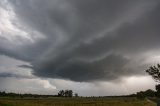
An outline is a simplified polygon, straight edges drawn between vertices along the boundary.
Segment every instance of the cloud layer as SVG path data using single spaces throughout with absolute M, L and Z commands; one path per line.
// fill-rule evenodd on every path
M 113 80 L 127 76 L 138 75 L 144 75 L 143 71 L 146 65 L 151 64 L 146 62 L 147 58 L 155 56 L 159 53 L 160 25 L 160 13 L 159 15 L 160 3 L 158 0 L 133 0 L 135 1 L 123 0 L 119 1 L 113 0 L 89 0 L 85 1 L 73 0 L 14 0 L 11 1 L 7 0 L 2 0 L 0 3 L 0 24 L 0 53 L 29 63 L 33 66 L 27 66 L 33 69 L 33 74 L 40 77 L 51 78 L 56 78 L 67 79 L 80 82 L 91 81 Z M 3 76 L 9 74 L 1 74 Z

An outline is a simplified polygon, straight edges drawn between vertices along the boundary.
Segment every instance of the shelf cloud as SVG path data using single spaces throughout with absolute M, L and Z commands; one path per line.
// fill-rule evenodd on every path
M 29 68 L 33 70 L 32 72 L 34 76 L 45 78 L 52 78 L 65 79 L 80 82 L 103 81 L 109 81 L 118 79 L 124 77 L 139 75 L 144 75 L 145 66 L 152 63 L 148 63 L 147 59 L 154 56 L 158 56 L 160 52 L 159 46 L 160 32 L 159 27 L 160 29 L 160 4 L 159 0 L 133 0 L 135 1 L 127 0 L 87 0 L 83 1 L 77 0 L 0 0 L 0 54 L 8 56 L 29 63 L 30 65 L 21 64 L 19 67 L 24 68 Z M 0 77 L 7 77 L 7 75 L 12 76 L 10 73 L 0 74 Z

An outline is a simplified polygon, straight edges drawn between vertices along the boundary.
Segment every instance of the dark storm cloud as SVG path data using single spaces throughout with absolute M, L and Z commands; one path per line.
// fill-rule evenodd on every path
M 54 63 L 50 62 L 47 64 L 42 64 L 44 63 L 33 65 L 35 66 L 34 68 L 35 70 L 39 70 L 39 73 L 35 73 L 36 75 L 44 77 L 64 78 L 69 79 L 76 81 L 84 81 L 99 80 L 114 79 L 118 77 L 117 74 L 120 76 L 126 74 L 130 74 L 130 72 L 124 72 L 128 70 L 122 67 L 129 61 L 124 58 L 120 56 L 112 55 L 108 55 L 110 56 L 105 57 L 102 59 L 97 60 L 92 62 L 89 62 L 81 60 L 75 60 L 67 61 L 62 59 L 61 61 L 58 61 Z M 45 73 L 46 71 L 43 70 L 48 70 L 47 73 Z M 59 58 L 58 60 L 60 60 Z
M 160 8 L 159 0 L 123 0 L 119 1 L 115 0 L 88 0 L 84 1 L 74 0 L 28 0 L 14 0 L 10 2 L 13 7 L 15 13 L 19 20 L 19 22 L 31 30 L 39 32 L 44 38 L 40 39 L 32 38 L 34 41 L 34 43 L 17 46 L 12 45 L 13 47 L 9 49 L 9 45 L 5 47 L 3 46 L 8 41 L 4 41 L 0 47 L 0 53 L 8 55 L 31 63 L 32 67 L 34 75 L 44 77 L 68 79 L 75 81 L 82 81 L 105 80 L 111 80 L 119 78 L 124 76 L 137 75 L 142 74 L 143 72 L 142 66 L 137 66 L 133 67 L 128 64 L 139 58 L 138 56 L 146 52 L 155 50 L 159 50 L 159 46 L 160 32 L 159 28 L 160 26 L 160 16 L 159 12 Z

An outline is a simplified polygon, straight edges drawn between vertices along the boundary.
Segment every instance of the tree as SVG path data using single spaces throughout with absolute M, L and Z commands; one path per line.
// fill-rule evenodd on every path
M 66 97 L 72 97 L 73 95 L 73 91 L 71 90 L 65 90 L 65 94 L 64 92 L 65 96 Z
M 145 97 L 144 93 L 141 91 L 139 92 L 137 92 L 137 98 L 143 100 Z
M 69 93 L 68 91 L 70 90 L 65 90 L 65 94 L 64 92 L 65 97 L 68 97 Z
M 154 80 L 159 83 L 160 83 L 160 64 L 157 64 L 157 66 L 152 66 L 148 69 L 145 71 L 150 75 L 151 75 Z M 156 95 L 158 97 L 160 97 L 160 84 L 156 85 L 156 92 L 157 90 Z
M 74 91 L 70 90 L 69 89 L 68 94 L 69 92 L 68 97 L 72 97 L 73 96 L 73 92 Z
M 152 66 L 148 69 L 145 71 L 150 75 L 151 75 L 153 79 L 157 82 L 160 82 L 160 64 L 157 64 L 157 66 Z
M 78 97 L 78 93 L 73 94 L 76 96 L 74 97 Z
M 144 95 L 147 97 L 155 97 L 155 91 L 154 91 L 150 89 L 149 89 L 145 91 L 144 90 Z
M 63 97 L 65 94 L 64 90 L 60 90 L 58 94 L 58 96 Z
M 160 97 L 160 84 L 156 85 L 156 92 L 157 90 L 156 95 L 158 97 Z

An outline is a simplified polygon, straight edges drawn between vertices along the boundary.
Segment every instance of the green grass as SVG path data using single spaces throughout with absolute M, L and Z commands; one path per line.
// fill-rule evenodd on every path
M 22 98 L 24 99 L 16 98 L 0 98 L 0 106 L 155 106 L 157 105 L 153 102 L 146 99 L 144 100 L 138 100 L 135 98 L 127 97 L 129 98 L 124 97 L 110 98 L 58 98 L 54 97 L 56 98 L 36 98 L 38 99 L 32 98 Z

